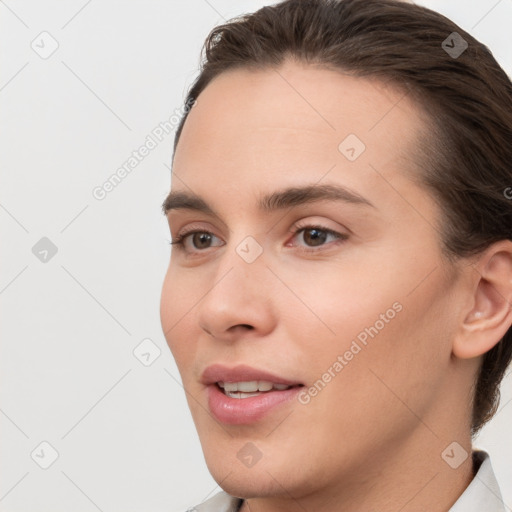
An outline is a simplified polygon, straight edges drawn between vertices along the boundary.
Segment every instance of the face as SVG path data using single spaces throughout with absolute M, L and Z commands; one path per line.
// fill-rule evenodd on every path
M 418 418 L 442 431 L 440 408 L 448 408 L 446 388 L 450 362 L 453 307 L 458 286 L 441 255 L 437 221 L 439 213 L 431 197 L 407 176 L 416 171 L 412 152 L 422 124 L 420 112 L 404 94 L 377 82 L 351 77 L 340 72 L 287 62 L 276 71 L 235 70 L 220 75 L 203 91 L 188 116 L 175 155 L 168 218 L 172 238 L 183 242 L 173 246 L 161 298 L 161 324 L 180 373 L 210 473 L 225 490 L 238 496 L 303 495 L 371 475 L 371 467 L 395 454 L 406 438 L 430 446 L 435 439 Z

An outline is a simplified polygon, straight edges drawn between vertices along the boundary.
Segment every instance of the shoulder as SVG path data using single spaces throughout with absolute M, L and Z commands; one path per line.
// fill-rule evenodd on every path
M 241 506 L 243 501 L 241 498 L 234 497 L 223 491 L 218 493 L 209 499 L 195 506 L 179 512 L 237 512 Z

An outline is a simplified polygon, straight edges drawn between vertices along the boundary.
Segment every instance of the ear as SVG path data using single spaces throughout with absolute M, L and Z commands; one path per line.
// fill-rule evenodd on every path
M 475 277 L 472 283 L 472 290 L 468 309 L 463 315 L 464 320 L 459 326 L 454 340 L 452 349 L 453 355 L 459 358 L 473 358 L 483 355 L 494 347 L 503 337 L 512 324 L 512 240 L 501 240 L 487 248 L 471 267 Z

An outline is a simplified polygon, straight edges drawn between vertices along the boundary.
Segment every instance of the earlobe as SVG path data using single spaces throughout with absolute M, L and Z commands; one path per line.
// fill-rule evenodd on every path
M 459 327 L 453 343 L 453 355 L 459 358 L 473 358 L 481 356 L 493 348 L 504 336 L 512 324 L 512 242 L 508 240 L 502 240 L 489 247 L 472 267 L 476 277 L 471 309 L 467 313 Z

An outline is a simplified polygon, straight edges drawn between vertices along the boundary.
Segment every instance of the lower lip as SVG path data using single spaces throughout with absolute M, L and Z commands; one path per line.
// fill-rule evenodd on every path
M 302 388 L 301 386 L 294 387 L 284 390 L 278 390 L 261 393 L 260 395 L 241 399 L 228 397 L 215 383 L 207 387 L 209 409 L 218 421 L 228 424 L 249 424 L 257 421 L 261 419 L 272 409 L 293 399 Z

